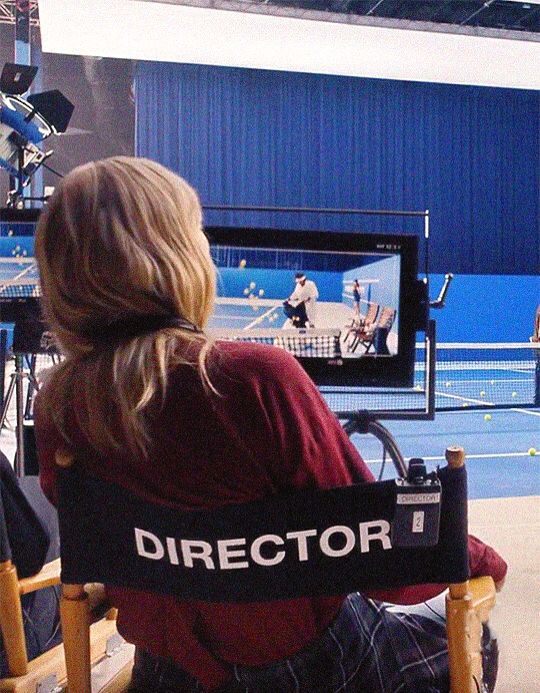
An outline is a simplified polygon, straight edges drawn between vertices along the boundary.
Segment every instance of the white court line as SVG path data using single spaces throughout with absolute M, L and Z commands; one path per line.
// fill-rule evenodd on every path
M 490 406 L 495 406 L 494 402 L 490 402 L 485 400 L 481 400 L 450 394 L 445 392 L 435 391 L 435 395 L 451 398 L 466 402 L 470 402 Z
M 469 414 L 471 415 L 483 413 L 477 409 L 470 410 L 466 408 L 461 409 L 455 409 L 447 411 L 436 411 L 436 417 L 442 416 L 460 414 Z M 529 413 L 535 416 L 540 416 L 540 413 L 533 412 L 523 409 L 514 408 L 508 407 L 504 407 L 506 408 L 494 409 L 495 414 L 509 412 L 513 411 L 517 413 Z
M 263 321 L 279 308 L 279 306 L 274 306 L 263 314 L 251 322 L 246 326 L 242 329 L 247 330 L 251 329 Z
M 508 458 L 534 457 L 527 452 L 512 452 L 510 453 L 490 453 L 470 454 L 466 454 L 466 459 L 485 459 Z M 444 461 L 446 460 L 445 456 L 424 456 L 421 458 L 425 461 Z M 381 464 L 383 459 L 372 459 L 363 461 L 367 464 Z
M 536 416 L 540 417 L 540 412 L 536 412 L 525 409 L 515 408 L 511 408 L 510 411 L 531 415 L 532 416 Z

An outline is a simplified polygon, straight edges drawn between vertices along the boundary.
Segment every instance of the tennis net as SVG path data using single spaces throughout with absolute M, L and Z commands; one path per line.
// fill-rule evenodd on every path
M 540 344 L 528 343 L 447 343 L 437 345 L 436 388 L 436 409 L 441 410 L 467 407 L 476 408 L 485 408 L 501 406 L 540 406 Z
M 216 339 L 228 341 L 239 341 L 272 345 L 286 350 L 295 356 L 302 357 L 336 358 L 341 356 L 341 330 L 337 329 L 254 329 L 237 331 L 212 329 L 209 334 Z
M 540 344 L 524 343 L 441 343 L 436 346 L 435 411 L 449 411 L 461 409 L 485 409 L 511 407 L 531 407 L 540 406 Z M 413 386 L 409 388 L 364 388 L 326 387 L 321 389 L 331 408 L 337 412 L 364 410 L 372 411 L 415 412 L 423 411 L 426 405 L 426 361 L 425 344 L 416 344 L 416 357 Z

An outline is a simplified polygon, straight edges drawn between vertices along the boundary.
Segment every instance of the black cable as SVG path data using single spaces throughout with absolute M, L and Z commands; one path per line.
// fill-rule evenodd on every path
M 383 450 L 382 457 L 382 462 L 380 471 L 378 479 L 378 481 L 381 481 L 383 477 L 386 461 L 386 455 L 387 451 L 385 446 L 383 442 L 382 449 Z
M 44 162 L 43 161 L 41 165 L 48 170 L 60 178 L 62 178 L 65 176 L 54 169 L 49 165 Z

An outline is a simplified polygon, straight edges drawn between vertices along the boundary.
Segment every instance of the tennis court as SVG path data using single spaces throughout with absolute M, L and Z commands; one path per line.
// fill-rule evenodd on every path
M 435 421 L 391 421 L 385 423 L 397 440 L 405 457 L 421 456 L 432 466 L 443 463 L 442 452 L 453 441 L 465 447 L 469 461 L 470 495 L 471 499 L 540 495 L 540 374 L 540 353 L 537 345 L 514 343 L 445 343 L 437 345 L 435 388 Z M 298 356 L 339 356 L 343 334 L 334 329 L 287 330 L 268 327 L 274 324 L 273 316 L 281 316 L 282 302 L 275 299 L 256 297 L 250 299 L 223 297 L 217 299 L 215 312 L 211 323 L 216 337 L 230 338 L 231 330 L 237 339 L 269 344 L 285 349 Z M 337 412 L 360 410 L 378 411 L 382 410 L 416 412 L 424 410 L 426 405 L 426 364 L 424 342 L 417 343 L 414 383 L 411 388 L 320 388 L 330 407 Z M 0 258 L 0 299 L 39 296 L 38 274 L 34 259 L 22 254 L 24 245 L 10 238 L 9 256 Z M 381 474 L 382 450 L 379 442 L 373 438 L 354 434 L 353 440 L 376 475 Z M 384 477 L 392 476 L 394 472 L 389 459 L 383 472 Z M 537 455 L 530 455 L 530 449 L 539 451 Z M 11 337 L 12 326 L 6 325 Z

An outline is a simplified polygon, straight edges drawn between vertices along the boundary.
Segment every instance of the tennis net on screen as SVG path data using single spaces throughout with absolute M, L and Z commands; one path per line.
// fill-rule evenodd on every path
M 341 329 L 302 329 L 252 329 L 239 331 L 223 330 L 211 330 L 212 337 L 220 340 L 259 343 L 275 346 L 286 350 L 295 356 L 302 357 L 337 358 L 341 356 Z
M 3 257 L 0 260 L 0 301 L 28 298 L 35 298 L 41 295 L 39 283 L 37 267 L 34 258 L 24 257 L 17 258 Z

